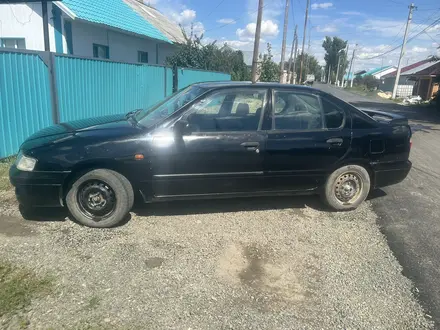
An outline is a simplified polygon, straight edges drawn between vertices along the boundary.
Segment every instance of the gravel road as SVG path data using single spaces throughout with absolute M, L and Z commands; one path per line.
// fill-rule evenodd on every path
M 109 328 L 132 329 L 355 329 L 430 329 L 432 325 L 413 295 L 414 286 L 404 275 L 376 224 L 377 219 L 369 201 L 353 212 L 333 213 L 320 210 L 320 202 L 315 198 L 265 198 L 249 200 L 182 203 L 157 205 L 141 214 L 133 213 L 130 222 L 118 228 L 99 230 L 82 227 L 70 221 L 27 221 L 20 218 L 15 205 L 9 204 L 1 209 L 0 224 L 0 257 L 34 270 L 39 274 L 52 274 L 56 282 L 54 293 L 44 298 L 35 300 L 21 317 L 27 319 L 32 329 L 60 328 L 71 329 Z M 18 317 L 0 319 L 5 328 L 16 329 Z
M 407 178 L 401 184 L 383 189 L 382 196 L 372 201 L 374 211 L 378 216 L 378 222 L 382 232 L 386 235 L 389 245 L 403 267 L 404 274 L 414 282 L 417 287 L 417 294 L 424 307 L 436 322 L 436 329 L 440 328 L 440 261 L 439 257 L 440 251 L 440 188 L 440 113 L 433 109 L 422 107 L 406 107 L 391 102 L 378 99 L 371 99 L 355 95 L 328 85 L 317 84 L 318 88 L 331 93 L 359 107 L 373 108 L 402 114 L 409 118 L 413 133 L 413 145 L 410 158 L 413 163 L 413 167 Z
M 48 274 L 54 277 L 56 286 L 52 295 L 36 300 L 20 315 L 0 317 L 0 328 L 16 329 L 24 317 L 32 329 L 281 329 L 432 329 L 434 325 L 414 295 L 419 289 L 404 275 L 379 226 L 380 221 L 373 208 L 378 198 L 366 202 L 356 211 L 339 213 L 327 212 L 317 198 L 269 198 L 160 204 L 133 213 L 129 222 L 115 229 L 90 229 L 65 220 L 64 212 L 43 213 L 38 222 L 21 219 L 12 192 L 2 192 L 0 196 L 0 258 L 31 269 L 38 274 Z

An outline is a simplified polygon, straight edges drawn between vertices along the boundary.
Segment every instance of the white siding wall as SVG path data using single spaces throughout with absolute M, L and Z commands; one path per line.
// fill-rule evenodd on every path
M 26 46 L 27 49 L 44 51 L 43 23 L 42 16 L 42 10 L 41 3 L 30 3 L 28 4 L 0 4 L 0 38 L 25 38 Z M 50 41 L 50 47 L 51 51 L 55 51 L 55 46 L 54 31 L 52 17 L 52 4 L 48 2 L 49 31 Z
M 388 74 L 397 71 L 395 70 L 397 69 L 392 67 L 388 69 L 380 72 L 380 73 L 374 75 L 375 78 L 379 79 L 384 76 Z
M 156 64 L 156 41 L 146 38 L 142 38 L 108 29 L 102 26 L 97 25 L 73 19 L 72 23 L 73 55 L 93 57 L 93 43 L 109 46 L 109 50 L 110 60 L 125 62 L 138 62 L 138 51 L 143 51 L 148 52 L 150 64 Z M 44 51 L 43 23 L 41 3 L 31 3 L 27 4 L 0 4 L 0 38 L 25 38 L 26 49 Z M 175 50 L 176 46 L 170 44 L 160 43 L 159 48 L 158 64 L 164 64 L 166 57 L 172 54 Z M 55 44 L 54 31 L 52 17 L 52 4 L 48 3 L 50 47 L 51 51 L 55 52 Z M 63 51 L 67 54 L 67 46 L 64 29 L 64 20 L 66 16 L 63 13 L 62 29 L 63 27 Z

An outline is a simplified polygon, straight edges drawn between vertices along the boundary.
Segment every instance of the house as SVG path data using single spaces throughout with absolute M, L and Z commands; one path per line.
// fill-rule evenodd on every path
M 430 58 L 417 62 L 402 68 L 396 95 L 399 97 L 404 97 L 412 95 L 419 95 L 425 99 L 429 98 L 428 92 L 432 90 L 431 86 L 433 82 L 431 73 L 435 73 L 437 66 L 440 62 L 440 61 L 433 58 Z M 392 92 L 396 79 L 396 71 L 382 76 L 381 81 L 380 89 L 386 92 Z M 418 94 L 421 90 L 425 95 Z M 428 84 L 422 80 L 428 80 Z
M 142 0 L 65 0 L 48 2 L 50 51 L 54 52 L 80 56 L 100 58 L 123 62 L 138 63 L 164 64 L 166 57 L 172 54 L 176 51 L 178 43 L 184 42 L 184 37 L 182 31 L 178 25 L 172 22 L 156 9 L 144 4 Z M 29 3 L 0 4 L 0 47 L 36 50 L 44 51 L 42 8 L 41 2 L 27 2 Z
M 384 76 L 388 74 L 396 71 L 396 67 L 392 66 L 383 66 L 385 67 L 381 67 L 377 68 L 367 71 L 363 74 L 362 73 L 362 77 L 369 75 L 371 75 L 375 77 L 377 79 L 379 79 Z
M 434 95 L 439 90 L 440 76 L 440 61 L 433 61 L 431 65 L 424 69 L 418 71 L 410 76 L 411 79 L 416 81 L 415 87 L 413 93 L 415 95 L 419 95 L 422 99 L 427 100 L 431 99 Z

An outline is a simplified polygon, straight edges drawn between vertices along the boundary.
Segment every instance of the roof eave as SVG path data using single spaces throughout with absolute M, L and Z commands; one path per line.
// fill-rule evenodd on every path
M 69 17 L 73 20 L 75 20 L 77 17 L 73 11 L 72 11 L 65 5 L 60 1 L 54 1 L 53 4 L 54 4 L 60 9 Z

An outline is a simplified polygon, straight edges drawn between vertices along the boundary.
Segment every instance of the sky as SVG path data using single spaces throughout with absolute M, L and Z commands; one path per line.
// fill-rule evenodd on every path
M 305 51 L 315 56 L 321 65 L 325 64 L 322 43 L 325 36 L 336 36 L 349 41 L 349 56 L 356 47 L 355 71 L 363 69 L 367 70 L 388 65 L 397 65 L 409 10 L 408 7 L 410 3 L 404 0 L 311 0 L 305 47 Z M 226 43 L 232 48 L 242 50 L 248 63 L 252 56 L 258 4 L 258 0 L 145 0 L 143 1 L 155 7 L 189 31 L 192 23 L 194 33 L 203 36 L 204 43 L 216 41 L 218 45 Z M 418 7 L 414 12 L 408 35 L 409 39 L 403 61 L 403 66 L 425 59 L 431 55 L 440 55 L 440 2 L 436 0 L 423 0 L 414 4 Z M 264 0 L 260 48 L 260 52 L 265 52 L 267 42 L 271 44 L 275 62 L 280 60 L 284 20 L 284 7 L 287 0 Z M 299 49 L 302 45 L 303 37 L 306 0 L 289 0 L 289 13 L 286 49 L 286 59 L 290 54 L 295 25 L 298 25 Z M 435 24 L 426 29 L 431 23 Z

